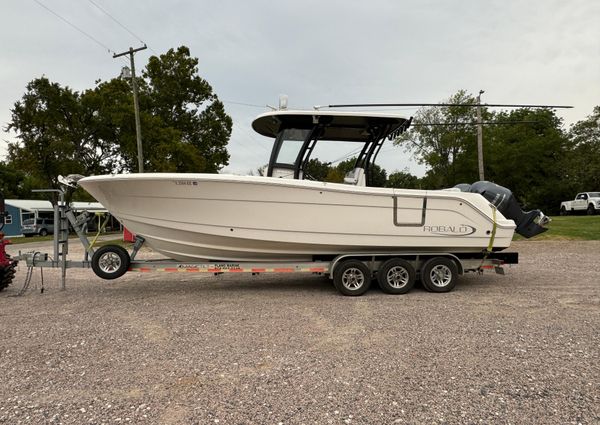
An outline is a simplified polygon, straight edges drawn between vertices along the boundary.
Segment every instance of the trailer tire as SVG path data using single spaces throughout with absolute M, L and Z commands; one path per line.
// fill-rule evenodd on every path
M 129 254 L 123 247 L 115 245 L 108 245 L 98 249 L 94 254 L 92 258 L 92 268 L 95 274 L 100 278 L 108 280 L 115 279 L 122 276 L 129 268 L 131 260 Z
M 435 292 L 449 292 L 455 287 L 458 276 L 458 268 L 455 262 L 449 258 L 441 257 L 434 257 L 425 262 L 421 270 L 421 280 L 423 285 L 428 291 Z
M 337 290 L 344 295 L 349 296 L 359 296 L 364 294 L 369 288 L 371 284 L 371 271 L 363 262 L 356 260 L 346 260 L 338 265 L 335 269 L 333 279 L 334 284 Z
M 16 271 L 17 261 L 11 261 L 8 265 L 0 267 L 0 292 L 7 288 L 13 281 Z
M 392 258 L 384 263 L 379 270 L 377 274 L 377 280 L 380 287 L 383 291 L 389 294 L 404 294 L 411 290 L 414 286 L 416 278 L 416 273 L 414 268 L 408 261 L 398 258 Z
M 8 268 L 2 267 L 0 267 L 0 292 L 2 291 L 9 286 L 12 280 L 9 276 Z

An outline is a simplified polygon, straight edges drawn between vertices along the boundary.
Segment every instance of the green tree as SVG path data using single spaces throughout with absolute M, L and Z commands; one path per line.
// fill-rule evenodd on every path
M 376 164 L 373 164 L 369 171 L 370 175 L 370 181 L 369 186 L 374 187 L 384 187 L 386 183 L 387 179 L 387 173 L 385 169 Z M 343 182 L 344 176 L 355 168 L 356 158 L 355 157 L 342 161 L 334 168 L 338 171 L 335 173 L 331 173 L 331 177 L 333 176 L 337 178 L 341 176 L 341 182 Z
M 465 181 L 473 181 L 477 179 L 476 130 L 472 123 L 476 121 L 476 109 L 470 106 L 443 106 L 421 108 L 415 115 L 415 124 L 409 131 L 402 134 L 394 143 L 403 145 L 409 151 L 413 153 L 418 162 L 428 166 L 427 178 L 434 188 L 450 187 Z M 462 90 L 440 103 L 469 104 L 476 104 L 476 98 Z M 488 119 L 490 115 L 485 108 L 481 108 L 484 119 Z
M 305 172 L 305 179 L 320 181 L 326 181 L 328 175 L 331 169 L 330 164 L 326 162 L 321 162 L 318 158 L 313 158 L 308 161 L 307 166 Z
M 569 187 L 571 196 L 576 192 L 600 190 L 600 106 L 596 106 L 591 115 L 573 125 L 569 132 L 569 136 L 571 143 L 567 158 L 567 165 L 566 176 L 570 184 Z
M 31 177 L 27 176 L 24 172 L 1 161 L 0 162 L 0 191 L 7 199 L 11 198 L 20 199 L 18 198 L 31 197 L 31 190 L 37 186 L 35 182 Z M 40 194 L 33 194 L 33 197 L 41 198 Z
M 385 184 L 385 187 L 393 188 L 416 189 L 420 189 L 422 184 L 420 179 L 409 172 L 407 168 L 402 171 L 396 171 L 390 174 Z
M 10 166 L 23 171 L 25 176 L 29 176 L 43 187 L 58 188 L 57 176 L 61 174 L 82 173 L 99 173 L 107 171 L 101 164 L 100 158 L 103 154 L 93 135 L 93 114 L 84 112 L 80 102 L 80 94 L 42 77 L 34 80 L 27 85 L 27 90 L 22 99 L 16 102 L 12 111 L 12 119 L 7 128 L 17 132 L 18 142 L 8 144 L 8 154 Z
M 9 166 L 23 171 L 23 178 L 29 177 L 41 187 L 58 188 L 57 176 L 76 173 L 86 175 L 137 170 L 137 152 L 132 95 L 130 82 L 116 78 L 106 82 L 97 82 L 95 87 L 79 93 L 43 77 L 30 82 L 22 98 L 13 105 L 11 120 L 6 129 L 16 132 L 17 141 L 9 144 L 8 154 Z M 141 118 L 145 171 L 195 172 L 216 172 L 228 163 L 227 143 L 231 134 L 232 122 L 209 84 L 198 75 L 198 59 L 191 57 L 188 47 L 173 48 L 163 55 L 151 57 L 147 67 L 139 79 Z
M 191 57 L 188 47 L 182 46 L 176 50 L 171 49 L 163 55 L 151 57 L 143 75 L 147 83 L 144 88 L 149 104 L 149 111 L 155 116 L 159 117 L 166 126 L 177 131 L 181 143 L 175 144 L 174 148 L 158 145 L 160 155 L 166 154 L 166 160 L 172 164 L 168 168 L 174 167 L 174 171 L 216 172 L 228 163 L 229 157 L 226 147 L 232 131 L 232 120 L 225 112 L 223 104 L 214 93 L 209 83 L 198 75 L 198 59 Z M 166 168 L 163 164 L 158 168 Z
M 562 120 L 555 115 L 554 111 L 547 109 L 532 109 L 522 108 L 507 112 L 503 111 L 496 114 L 495 121 L 499 123 L 508 122 L 512 124 L 490 126 L 486 128 L 485 135 L 484 156 L 486 167 L 486 178 L 510 189 L 527 208 L 542 208 L 546 212 L 557 212 L 559 205 L 568 192 L 565 176 L 565 160 L 569 147 L 569 140 L 562 128 Z

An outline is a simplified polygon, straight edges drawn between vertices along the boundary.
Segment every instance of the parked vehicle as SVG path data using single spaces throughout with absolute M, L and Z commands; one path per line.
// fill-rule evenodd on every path
M 560 214 L 563 215 L 573 214 L 578 212 L 582 213 L 586 213 L 589 215 L 600 213 L 600 192 L 584 192 L 578 194 L 573 201 L 566 201 L 561 203 Z
M 22 234 L 27 237 L 37 235 L 41 236 L 45 236 L 54 232 L 54 228 L 53 219 L 47 218 L 38 218 L 36 219 L 28 219 L 24 220 L 22 227 Z

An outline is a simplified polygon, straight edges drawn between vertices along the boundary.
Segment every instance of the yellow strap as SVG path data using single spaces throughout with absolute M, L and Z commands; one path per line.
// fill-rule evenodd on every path
M 95 244 L 101 233 L 107 225 L 110 218 L 110 215 L 106 214 L 105 220 L 104 221 L 99 227 L 97 233 L 94 238 L 89 247 L 91 249 Z M 106 213 L 99 213 L 97 212 L 96 214 L 99 218 L 99 220 L 101 216 L 105 214 Z
M 493 226 L 489 243 L 485 253 L 482 259 L 482 261 L 478 269 L 481 273 L 482 267 L 484 264 L 488 256 L 492 251 L 497 227 L 496 218 L 496 208 L 494 205 L 490 204 L 492 208 L 492 214 Z

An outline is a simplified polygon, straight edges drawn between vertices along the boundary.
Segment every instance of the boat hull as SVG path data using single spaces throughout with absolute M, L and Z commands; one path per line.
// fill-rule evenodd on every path
M 245 261 L 310 260 L 316 256 L 358 252 L 421 251 L 442 252 L 474 252 L 488 248 L 495 227 L 493 249 L 503 249 L 509 246 L 515 228 L 514 221 L 505 219 L 498 211 L 494 216 L 491 205 L 479 194 L 444 191 L 430 191 L 358 187 L 339 184 L 260 177 L 201 174 L 134 174 L 83 178 L 79 183 L 131 231 L 144 237 L 150 247 L 170 258 L 181 261 Z

